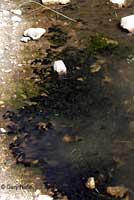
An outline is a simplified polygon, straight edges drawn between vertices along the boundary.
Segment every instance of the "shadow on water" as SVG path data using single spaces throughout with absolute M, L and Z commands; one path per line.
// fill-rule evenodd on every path
M 122 78 L 114 64 L 110 60 L 112 55 L 107 53 L 107 47 L 102 55 L 106 57 L 108 61 L 101 64 L 101 68 L 95 73 L 91 73 L 90 66 L 97 62 L 96 56 L 91 54 L 87 49 L 79 49 L 75 47 L 68 47 L 59 53 L 48 49 L 46 58 L 42 60 L 42 64 L 38 67 L 38 59 L 32 63 L 33 67 L 33 71 L 39 78 L 38 84 L 40 87 L 40 94 L 36 97 L 29 99 L 30 104 L 19 109 L 16 113 L 8 112 L 3 117 L 9 119 L 13 122 L 8 126 L 10 134 L 18 133 L 18 138 L 16 138 L 10 143 L 10 147 L 16 159 L 17 163 L 23 163 L 25 166 L 36 165 L 42 169 L 44 176 L 44 182 L 46 186 L 54 189 L 56 188 L 62 193 L 67 195 L 70 200 L 91 199 L 95 200 L 96 198 L 103 199 L 115 199 L 106 194 L 106 187 L 111 184 L 115 184 L 118 182 L 114 175 L 120 173 L 123 164 L 126 173 L 131 166 L 127 166 L 126 157 L 130 152 L 132 158 L 133 148 L 119 142 L 122 141 L 131 141 L 132 137 L 129 128 L 129 123 L 133 118 L 133 113 L 126 112 L 122 103 L 125 91 L 129 97 L 128 87 L 119 83 L 117 88 L 116 82 L 120 82 Z M 63 59 L 68 69 L 68 75 L 64 78 L 59 78 L 53 71 L 51 67 L 53 59 Z M 89 190 L 85 185 L 88 177 L 95 177 L 97 188 L 99 192 Z M 126 186 L 133 190 L 133 185 L 128 182 Z M 125 181 L 119 184 L 125 184 Z M 112 79 L 108 78 L 109 75 Z

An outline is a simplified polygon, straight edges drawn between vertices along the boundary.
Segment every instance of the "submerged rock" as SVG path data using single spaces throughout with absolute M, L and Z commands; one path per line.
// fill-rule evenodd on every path
M 65 136 L 64 134 L 63 141 L 67 143 L 75 141 L 73 140 L 75 139 L 71 136 L 67 134 Z
M 44 5 L 48 4 L 46 5 L 55 4 L 65 4 L 70 3 L 70 0 L 42 0 L 42 2 Z
M 116 197 L 117 198 L 123 198 L 126 194 L 128 191 L 128 189 L 123 186 L 111 186 L 107 187 L 107 193 L 111 195 L 112 196 Z
M 116 4 L 120 7 L 124 6 L 126 4 L 126 0 L 110 0 L 110 2 L 113 2 L 111 3 Z
M 90 66 L 90 72 L 92 73 L 96 73 L 100 71 L 101 69 L 101 65 L 100 65 L 97 63 L 96 63 Z
M 127 30 L 131 33 L 134 33 L 134 15 L 131 15 L 121 18 L 121 26 L 122 28 Z
M 52 123 L 48 122 L 47 123 L 41 122 L 39 122 L 38 125 L 38 129 L 41 130 L 48 131 L 49 128 L 50 130 L 53 126 Z
M 59 75 L 63 75 L 67 74 L 67 69 L 63 61 L 62 60 L 58 60 L 54 62 L 54 67 L 53 65 L 54 71 L 56 71 Z
M 38 40 L 46 33 L 46 29 L 42 28 L 30 28 L 24 31 L 24 36 L 27 37 L 31 38 L 33 40 Z

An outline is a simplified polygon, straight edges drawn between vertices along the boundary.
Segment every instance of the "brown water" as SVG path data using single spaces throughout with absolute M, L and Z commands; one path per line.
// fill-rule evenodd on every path
M 134 38 L 127 33 L 121 30 L 118 25 L 121 17 L 131 14 L 133 11 L 133 4 L 128 7 L 119 9 L 108 3 L 108 1 L 89 1 L 85 0 L 72 2 L 72 6 L 60 8 L 60 11 L 75 19 L 81 19 L 76 23 L 67 21 L 60 17 L 56 19 L 54 15 L 44 11 L 38 13 L 33 16 L 39 19 L 43 19 L 44 14 L 51 18 L 51 23 L 47 26 L 48 19 L 42 24 L 41 20 L 38 24 L 49 27 L 52 23 L 59 26 L 68 33 L 68 41 L 63 47 L 70 47 L 63 51 L 61 47 L 56 49 L 51 47 L 52 55 L 49 49 L 49 59 L 46 55 L 45 51 L 49 47 L 48 43 L 44 45 L 45 38 L 41 38 L 41 41 L 26 46 L 26 51 L 23 51 L 24 57 L 24 62 L 30 61 L 25 68 L 24 78 L 20 78 L 20 82 L 26 83 L 25 90 L 21 88 L 25 95 L 20 97 L 16 91 L 16 100 L 10 102 L 10 105 L 17 100 L 22 102 L 16 113 L 7 113 L 5 117 L 13 121 L 9 128 L 9 133 L 19 133 L 19 138 L 12 144 L 10 144 L 14 155 L 18 157 L 18 161 L 28 165 L 35 160 L 40 160 L 38 165 L 42 170 L 44 175 L 43 178 L 46 186 L 53 188 L 57 188 L 71 200 L 88 199 L 112 199 L 105 192 L 107 185 L 123 185 L 129 189 L 131 200 L 134 196 L 133 170 L 134 158 L 133 154 L 134 148 L 134 105 L 134 80 L 133 82 L 134 72 L 133 66 L 134 53 L 133 42 Z M 102 33 L 108 38 L 118 41 L 120 48 L 99 53 L 88 52 L 85 49 L 90 38 L 97 33 Z M 53 59 L 63 58 L 69 70 L 69 76 L 65 79 L 58 79 L 52 72 L 51 68 Z M 89 176 L 94 176 L 97 181 L 97 185 L 100 195 L 85 188 L 85 182 Z M 29 94 L 29 90 L 32 86 L 27 87 L 27 82 L 26 78 L 31 81 L 31 70 L 35 73 L 32 74 L 32 80 L 36 81 L 37 91 Z M 95 63 L 99 60 L 102 63 L 100 72 L 95 73 L 91 73 L 89 68 L 91 64 Z M 44 128 L 40 123 L 51 123 Z M 69 141 L 64 140 L 66 136 L 69 136 Z M 39 46 L 37 51 L 32 47 Z M 30 53 L 30 47 L 32 50 L 32 59 Z M 82 76 L 82 81 L 77 80 Z M 45 74 L 49 72 L 48 77 Z M 31 68 L 30 72 L 29 76 L 29 68 Z M 63 52 L 57 54 L 59 51 Z

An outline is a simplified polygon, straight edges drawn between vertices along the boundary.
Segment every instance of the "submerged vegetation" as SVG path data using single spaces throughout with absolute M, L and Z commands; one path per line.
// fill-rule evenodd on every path
M 52 43 L 52 47 L 58 48 L 59 47 L 64 45 L 67 41 L 67 33 L 63 32 L 60 27 L 56 26 L 53 26 L 49 28 L 49 33 L 50 33 L 47 38 L 48 38 L 48 40 Z
M 103 35 L 105 34 L 96 34 L 96 36 L 93 36 L 89 42 L 88 45 L 87 49 L 88 48 L 91 52 L 95 53 L 110 54 L 116 49 L 119 47 L 119 43 L 116 41 L 108 38 Z

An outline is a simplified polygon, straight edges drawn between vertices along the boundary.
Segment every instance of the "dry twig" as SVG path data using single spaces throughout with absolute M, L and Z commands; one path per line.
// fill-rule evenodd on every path
M 30 2 L 25 2 L 19 5 L 19 8 L 26 4 L 33 3 L 40 5 L 42 7 L 55 13 L 58 15 L 59 15 L 71 21 L 76 22 L 77 22 L 77 21 L 59 12 L 53 9 L 38 2 L 34 1 L 28 1 Z

